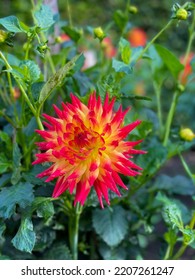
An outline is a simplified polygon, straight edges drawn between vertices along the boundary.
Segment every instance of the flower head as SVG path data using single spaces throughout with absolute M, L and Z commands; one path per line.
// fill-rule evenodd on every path
M 144 30 L 140 28 L 139 28 L 136 27 L 131 30 L 130 31 L 128 34 L 128 39 L 132 47 L 134 47 L 145 46 L 147 42 L 147 36 Z
M 33 164 L 37 164 L 45 162 L 50 162 L 51 166 L 37 176 L 41 178 L 47 176 L 46 183 L 57 178 L 57 181 L 53 193 L 53 197 L 58 197 L 68 189 L 71 194 L 75 191 L 75 197 L 74 204 L 79 202 L 83 205 L 92 187 L 94 187 L 101 205 L 103 207 L 102 196 L 109 205 L 109 200 L 108 189 L 120 196 L 117 185 L 127 190 L 127 188 L 121 179 L 118 173 L 128 176 L 134 176 L 138 175 L 141 168 L 130 160 L 134 154 L 146 153 L 143 151 L 134 149 L 135 145 L 139 144 L 142 140 L 132 142 L 124 140 L 131 131 L 141 123 L 140 119 L 123 127 L 123 121 L 125 116 L 129 109 L 122 111 L 121 105 L 115 113 L 113 109 L 115 98 L 109 102 L 109 97 L 107 93 L 106 97 L 103 105 L 100 97 L 96 98 L 95 92 L 89 96 L 88 105 L 83 104 L 77 97 L 71 94 L 72 103 L 62 103 L 62 111 L 54 104 L 54 109 L 57 115 L 57 118 L 44 114 L 43 115 L 48 122 L 43 123 L 48 128 L 46 131 L 40 130 L 36 132 L 43 137 L 44 142 L 37 143 L 38 147 L 45 152 L 36 155 L 37 159 Z

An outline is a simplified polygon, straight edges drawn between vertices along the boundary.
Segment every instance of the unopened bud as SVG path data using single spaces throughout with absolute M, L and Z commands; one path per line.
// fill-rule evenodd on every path
M 181 129 L 180 132 L 180 136 L 183 140 L 188 141 L 192 141 L 195 137 L 195 135 L 192 130 L 188 128 L 183 128 L 185 129 Z
M 100 27 L 98 27 L 94 29 L 94 34 L 95 38 L 98 38 L 101 42 L 106 36 L 102 28 Z
M 186 10 L 183 8 L 179 8 L 176 13 L 176 18 L 179 20 L 186 20 L 188 18 L 188 14 L 187 10 Z
M 8 37 L 8 32 L 4 31 L 5 30 L 0 30 L 0 43 L 4 43 Z
M 136 6 L 131 6 L 131 4 L 128 8 L 129 13 L 133 14 L 137 14 L 138 10 Z

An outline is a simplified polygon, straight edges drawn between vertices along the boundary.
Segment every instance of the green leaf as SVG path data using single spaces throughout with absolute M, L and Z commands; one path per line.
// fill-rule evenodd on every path
M 47 251 L 43 259 L 52 260 L 72 260 L 72 257 L 69 249 L 67 245 L 63 243 L 54 243 L 52 247 Z
M 120 90 L 120 86 L 119 85 L 115 80 L 113 76 L 114 75 L 109 74 L 102 77 L 97 83 L 98 91 L 98 93 L 103 101 L 105 98 L 106 93 L 109 92 L 109 95 L 112 97 L 116 96 L 117 97 Z
M 38 66 L 34 61 L 27 60 L 25 61 L 21 62 L 19 66 L 15 66 L 13 70 L 11 71 L 15 78 L 16 78 L 23 81 L 23 80 L 28 84 L 32 84 L 38 80 L 40 76 L 41 71 L 40 70 Z
M 181 215 L 181 211 L 180 210 L 176 204 L 170 204 L 165 206 L 162 213 L 165 221 L 167 223 L 173 228 L 176 227 L 181 230 L 183 227 L 183 223 Z
M 121 37 L 120 41 L 119 42 L 119 48 L 122 60 L 125 64 L 129 64 L 131 55 L 132 50 L 131 52 L 131 50 L 130 45 L 128 41 Z
M 45 184 L 44 183 L 42 179 L 36 177 L 36 175 L 40 173 L 45 169 L 44 166 L 40 165 L 35 165 L 37 166 L 33 166 L 31 170 L 22 174 L 22 176 L 26 181 L 31 183 L 32 184 L 41 186 Z
M 99 245 L 99 249 L 100 253 L 104 260 L 125 260 L 127 255 L 127 251 L 123 248 L 119 246 L 120 247 L 110 247 L 106 244 L 103 242 Z
M 40 198 L 42 201 L 38 207 L 37 209 L 37 213 L 38 217 L 44 217 L 45 221 L 46 220 L 50 218 L 54 215 L 54 209 L 53 204 L 50 200 L 50 197 L 49 199 L 47 198 L 42 198 L 42 199 Z
M 1 25 L 7 30 L 11 32 L 17 33 L 20 32 L 26 32 L 26 30 L 22 28 L 21 24 L 20 23 L 20 22 L 16 16 L 10 16 L 2 18 L 0 20 L 0 25 Z
M 77 43 L 80 38 L 81 38 L 82 32 L 82 31 L 74 27 L 68 26 L 66 26 L 62 28 L 67 35 L 75 42 Z
M 171 200 L 166 196 L 159 192 L 156 197 L 156 200 L 161 201 L 164 205 L 163 211 L 162 214 L 165 221 L 168 224 L 174 229 L 175 227 L 182 231 L 183 227 L 184 229 L 182 218 L 181 211 L 177 204 L 172 200 Z
M 148 146 L 147 149 L 147 158 L 145 155 L 141 155 L 138 157 L 137 164 L 141 166 L 144 169 L 143 174 L 143 175 L 147 174 L 148 175 L 152 174 L 166 162 L 167 156 L 167 151 L 165 147 L 159 142 L 155 141 L 157 140 L 151 141 L 154 139 L 151 139 L 149 148 Z
M 177 239 L 178 238 L 176 233 L 175 230 L 171 229 L 169 231 L 164 234 L 164 237 L 167 243 L 171 245 L 174 245 L 176 243 Z
M 11 182 L 13 185 L 17 184 L 21 177 L 20 174 L 20 167 L 21 163 L 20 163 L 22 156 L 19 148 L 17 143 L 15 142 L 13 146 L 13 174 L 12 172 Z
M 195 240 L 195 230 L 192 229 L 188 227 L 184 227 L 186 228 L 182 230 L 183 236 L 183 240 L 184 244 L 188 245 L 194 242 Z
M 28 80 L 30 84 L 34 83 L 35 82 L 39 79 L 41 72 L 39 67 L 35 62 L 30 60 L 25 60 L 27 61 L 23 61 L 20 65 L 20 67 L 23 69 L 24 73 L 23 71 L 25 79 L 26 80 Z
M 8 168 L 11 167 L 11 164 L 6 157 L 4 153 L 0 153 L 0 174 L 2 174 L 7 171 Z
M 32 221 L 28 218 L 26 218 L 22 220 L 20 227 L 17 233 L 13 239 L 12 238 L 12 243 L 14 246 L 16 248 L 21 251 L 23 251 L 31 253 L 35 244 L 35 240 L 36 238 L 35 233 L 33 230 L 33 226 Z
M 155 48 L 161 58 L 166 66 L 175 78 L 177 79 L 179 74 L 182 69 L 183 71 L 184 66 L 183 66 L 175 55 L 167 49 L 163 47 L 160 45 L 155 44 Z
M 126 25 L 128 21 L 128 17 L 127 17 L 126 13 L 120 10 L 117 10 L 114 12 L 114 16 L 113 17 L 116 24 L 119 28 L 122 32 L 123 30 Z
M 55 239 L 56 239 L 56 233 L 53 228 L 49 227 L 45 227 L 43 224 L 44 227 L 40 230 L 40 224 L 39 226 L 38 224 L 37 229 L 38 234 L 37 232 L 35 247 L 34 245 L 33 251 L 43 252 L 46 248 L 50 248 L 50 247 Z M 35 230 L 36 232 L 36 227 Z
M 192 180 L 186 177 L 181 175 L 177 175 L 173 177 L 171 177 L 165 174 L 160 174 L 157 178 L 152 187 L 150 190 L 166 190 L 170 193 L 173 193 L 183 195 L 189 195 L 191 196 L 195 194 L 195 189 Z
M 77 65 L 77 63 L 80 63 L 80 59 L 83 54 L 78 54 L 80 55 L 77 55 L 64 66 L 57 71 L 46 83 L 43 87 L 40 93 L 39 101 L 40 107 L 42 106 L 45 101 L 56 87 L 60 87 L 64 82 L 64 80 L 67 74 L 69 74 L 71 70 L 73 70 Z
M 5 219 L 9 218 L 14 212 L 17 203 L 21 208 L 24 208 L 30 204 L 31 204 L 34 198 L 33 191 L 33 185 L 27 182 L 25 183 L 20 182 L 16 185 L 12 186 L 8 188 L 3 188 L 0 193 L 0 217 L 1 217 Z
M 121 61 L 117 60 L 113 58 L 112 61 L 112 66 L 116 72 L 120 72 L 128 74 L 131 74 L 133 72 L 133 68 L 129 65 L 128 65 L 125 63 Z
M 38 26 L 44 29 L 46 29 L 53 25 L 55 23 L 54 19 L 53 14 L 49 6 L 45 5 L 41 5 L 40 9 L 34 13 L 34 16 L 37 21 Z
M 12 151 L 12 142 L 10 137 L 6 132 L 0 131 L 0 143 L 1 141 L 5 143 L 6 147 L 6 148 L 8 151 Z
M 127 232 L 128 227 L 128 223 L 127 219 L 126 212 L 121 206 L 117 205 L 112 208 L 108 208 L 104 210 L 96 209 L 93 213 L 93 225 L 96 231 L 105 242 L 110 246 L 115 246 L 117 245 L 124 239 Z

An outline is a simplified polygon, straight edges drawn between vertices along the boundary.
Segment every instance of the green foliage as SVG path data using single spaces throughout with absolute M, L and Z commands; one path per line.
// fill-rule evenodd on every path
M 33 230 L 33 226 L 32 221 L 28 218 L 26 218 L 22 220 L 20 227 L 17 233 L 13 239 L 12 238 L 12 242 L 15 247 L 16 248 L 22 251 L 29 252 L 30 254 L 35 244 L 35 234 Z
M 16 16 L 7 16 L 9 17 L 1 18 L 0 21 L 0 25 L 1 25 L 7 30 L 11 32 L 17 33 L 20 32 L 26 32 L 26 29 L 23 28 L 24 25 L 20 22 Z
M 82 54 L 76 56 L 64 66 L 55 73 L 47 82 L 43 87 L 40 93 L 39 100 L 40 107 L 44 104 L 45 100 L 49 97 L 52 92 L 56 87 L 61 87 L 64 82 L 64 80 L 67 74 L 70 74 L 70 71 L 74 70 L 74 68 L 78 66 L 78 62 L 80 66 L 80 62 L 79 58 L 82 58 L 82 62 L 84 58 Z
M 53 14 L 49 6 L 45 5 L 41 5 L 40 9 L 39 10 L 34 12 L 34 16 L 36 20 L 39 27 L 43 29 L 47 29 L 53 25 L 55 23 Z
M 180 138 L 180 129 L 187 127 L 195 133 L 195 101 L 194 97 L 195 61 L 192 57 L 194 53 L 195 23 L 195 3 L 172 4 L 163 0 L 158 8 L 153 0 L 149 4 L 140 0 L 136 0 L 137 14 L 130 13 L 128 4 L 124 1 L 103 1 L 94 7 L 93 1 L 68 1 L 58 1 L 60 15 L 48 5 L 43 5 L 43 1 L 37 1 L 32 7 L 29 1 L 7 5 L 7 11 L 14 6 L 18 6 L 17 14 L 11 11 L 0 18 L 0 67 L 1 71 L 0 80 L 0 259 L 37 259 L 68 260 L 76 258 L 78 248 L 78 259 L 122 259 L 187 259 L 189 255 L 194 257 L 195 241 L 195 216 L 194 211 L 195 189 L 194 149 L 195 138 L 190 143 Z M 70 102 L 70 93 L 75 94 L 83 103 L 87 104 L 89 96 L 94 90 L 103 102 L 107 92 L 110 99 L 115 98 L 114 112 L 122 105 L 122 111 L 131 108 L 126 114 L 122 126 L 125 126 L 139 119 L 142 123 L 127 135 L 126 141 L 144 140 L 134 149 L 147 151 L 145 155 L 134 152 L 132 160 L 142 168 L 139 176 L 127 176 L 119 174 L 128 190 L 118 187 L 121 195 L 114 194 L 108 189 L 110 205 L 100 209 L 98 198 L 93 185 L 83 208 L 73 203 L 77 186 L 71 195 L 68 188 L 59 198 L 52 198 L 52 194 L 57 178 L 48 182 L 36 175 L 50 167 L 50 163 L 32 164 L 40 150 L 35 144 L 41 140 L 35 129 L 44 130 L 43 113 L 56 117 L 52 105 Z M 98 41 L 94 35 L 94 30 L 97 25 L 102 37 Z M 184 18 L 178 18 L 178 9 L 184 9 Z M 57 140 L 67 141 L 64 133 Z M 129 38 L 137 28 L 139 32 Z M 78 228 L 74 223 L 80 221 Z M 101 164 L 102 174 L 105 167 Z M 109 156 L 112 162 L 112 150 Z M 59 129 L 54 125 L 57 134 Z M 78 229 L 78 245 L 76 234 Z
M 119 244 L 125 237 L 127 233 L 128 226 L 128 222 L 126 218 L 126 211 L 119 205 L 112 208 L 104 209 L 106 210 L 102 211 L 98 209 L 95 210 L 93 214 L 93 225 L 96 231 L 105 242 L 110 246 L 115 246 Z
M 155 45 L 155 47 L 159 55 L 163 61 L 166 66 L 174 77 L 177 79 L 178 77 L 178 75 L 184 67 L 183 66 L 179 61 L 175 55 L 167 49 L 163 47 L 160 45 Z
M 27 182 L 25 183 L 19 182 L 19 183 L 13 186 L 8 187 L 10 188 L 5 188 L 0 191 L 0 217 L 4 218 L 5 219 L 9 218 L 14 212 L 17 204 L 23 209 L 31 204 L 34 198 L 33 191 L 33 185 Z

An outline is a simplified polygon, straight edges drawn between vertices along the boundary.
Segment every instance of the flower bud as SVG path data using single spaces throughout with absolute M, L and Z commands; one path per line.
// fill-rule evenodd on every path
M 188 14 L 187 10 L 186 10 L 183 8 L 179 8 L 176 13 L 176 18 L 179 20 L 186 20 L 188 18 Z
M 183 128 L 185 129 L 181 129 L 180 132 L 180 136 L 183 140 L 187 141 L 191 141 L 195 138 L 195 134 L 193 132 L 190 128 Z
M 5 30 L 0 30 L 0 43 L 4 43 L 8 37 L 8 32 L 4 31 Z
M 102 28 L 100 27 L 98 27 L 94 29 L 94 37 L 99 39 L 101 42 L 106 36 Z
M 128 8 L 129 13 L 133 14 L 137 14 L 138 10 L 136 6 L 131 6 L 131 4 Z

